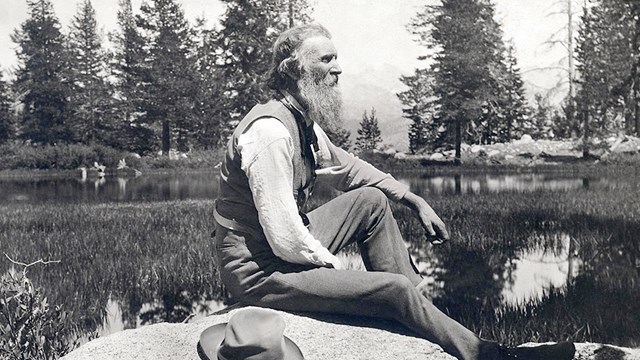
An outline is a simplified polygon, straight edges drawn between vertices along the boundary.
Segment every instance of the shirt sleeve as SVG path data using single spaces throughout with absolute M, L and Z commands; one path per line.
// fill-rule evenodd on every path
M 304 225 L 299 215 L 292 188 L 293 180 L 293 165 L 292 156 L 294 149 L 291 137 L 285 126 L 275 118 L 264 118 L 254 122 L 238 139 L 238 149 L 242 159 L 241 164 L 242 169 L 247 175 L 260 223 L 263 229 L 267 240 L 275 255 L 284 260 L 293 263 L 326 266 L 337 260 L 335 256 L 316 239 L 315 239 Z
M 328 183 L 335 188 L 339 190 L 346 191 L 363 186 L 372 186 L 381 190 L 386 196 L 392 200 L 397 201 L 401 200 L 409 190 L 409 186 L 398 181 L 389 174 L 381 171 L 365 161 L 332 144 L 325 132 L 315 123 L 314 128 L 317 135 L 319 148 L 317 156 L 320 168 L 316 171 L 319 181 L 323 181 Z

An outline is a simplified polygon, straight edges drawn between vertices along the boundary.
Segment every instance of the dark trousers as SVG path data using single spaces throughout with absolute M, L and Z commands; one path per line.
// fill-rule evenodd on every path
M 423 279 L 415 271 L 386 197 L 382 192 L 374 188 L 366 187 L 345 193 L 309 213 L 310 233 L 334 254 L 347 245 L 356 242 L 368 271 L 344 270 L 298 265 L 284 261 L 274 256 L 264 236 L 256 236 L 219 227 L 216 236 L 216 249 L 222 281 L 234 298 L 245 304 L 291 311 L 307 311 L 377 317 L 395 319 L 424 338 L 440 345 L 444 350 L 460 359 L 476 359 L 480 338 L 443 313 L 417 291 L 416 287 Z

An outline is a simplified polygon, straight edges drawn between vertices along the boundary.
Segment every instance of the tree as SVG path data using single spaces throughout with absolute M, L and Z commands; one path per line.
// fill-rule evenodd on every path
M 111 96 L 105 78 L 107 74 L 106 56 L 101 44 L 102 40 L 98 33 L 97 27 L 96 14 L 90 0 L 84 0 L 79 6 L 77 14 L 73 17 L 69 37 L 69 81 L 71 85 L 70 102 L 70 110 L 72 114 L 69 120 L 69 127 L 72 132 L 74 140 L 85 143 L 103 142 L 107 136 L 113 129 L 108 122 Z
M 136 24 L 143 30 L 146 43 L 145 52 L 148 69 L 149 82 L 146 86 L 143 108 L 149 122 L 159 124 L 161 131 L 161 150 L 167 155 L 172 147 L 172 138 L 175 139 L 177 149 L 184 152 L 190 148 L 190 135 L 194 119 L 196 106 L 193 97 L 196 85 L 196 75 L 195 47 L 192 30 L 186 20 L 181 6 L 173 0 L 154 0 L 150 3 L 143 3 L 141 7 L 141 14 L 136 17 Z
M 501 108 L 500 95 L 505 83 L 500 79 L 505 77 L 504 47 L 500 26 L 494 19 L 494 6 L 487 0 L 443 0 L 439 6 L 426 6 L 423 11 L 418 13 L 409 26 L 410 31 L 417 37 L 417 42 L 426 47 L 432 54 L 420 58 L 432 61 L 429 70 L 433 77 L 434 102 L 436 110 L 432 120 L 432 129 L 438 129 L 438 138 L 437 143 L 454 144 L 456 155 L 456 163 L 460 163 L 461 142 L 477 143 L 481 134 L 494 132 L 495 122 L 500 120 L 505 111 Z
M 196 101 L 196 117 L 194 121 L 194 140 L 197 145 L 204 148 L 216 148 L 222 145 L 226 139 L 227 134 L 223 125 L 225 120 L 224 108 L 219 101 L 212 101 L 212 99 L 223 99 L 223 81 L 218 70 L 217 63 L 219 56 L 217 52 L 217 32 L 213 29 L 207 29 L 205 19 L 197 19 L 195 29 L 197 54 L 196 59 L 197 88 L 194 94 Z
M 35 142 L 54 144 L 60 141 L 67 142 L 71 140 L 71 134 L 67 124 L 68 88 L 64 78 L 64 73 L 66 65 L 64 38 L 60 30 L 60 25 L 49 0 L 27 0 L 30 17 L 12 34 L 12 39 L 18 46 L 16 53 L 20 63 L 14 85 L 24 104 L 24 109 L 20 124 L 21 138 Z
M 533 139 L 552 139 L 556 137 L 556 135 L 553 130 L 552 114 L 553 110 L 549 104 L 548 99 L 539 93 L 536 93 L 534 97 L 534 107 L 532 111 L 531 121 L 532 127 L 529 133 Z
M 12 102 L 9 93 L 9 88 L 7 83 L 0 77 L 0 144 L 2 144 L 13 138 L 14 134 L 14 130 L 13 117 L 11 111 L 11 106 Z
M 630 132 L 637 131 L 636 123 L 638 98 L 634 89 L 639 79 L 637 69 L 640 50 L 636 42 L 640 34 L 640 26 L 636 27 L 639 7 L 634 4 L 621 1 L 600 0 L 594 1 L 593 6 L 584 9 L 581 25 L 579 29 L 578 44 L 576 52 L 577 68 L 579 74 L 576 101 L 582 125 L 580 129 L 585 145 L 588 145 L 588 138 L 613 131 L 625 129 Z
M 530 133 L 533 131 L 531 122 L 529 120 L 529 115 L 530 111 L 528 107 L 524 91 L 524 83 L 521 78 L 519 69 L 513 46 L 509 45 L 506 50 L 506 67 L 504 71 L 503 88 L 501 95 L 501 106 L 504 112 L 504 120 L 499 124 L 497 142 L 507 142 L 520 137 L 526 133 Z
M 223 101 L 224 111 L 229 121 L 228 126 L 232 128 L 255 104 L 268 100 L 271 96 L 265 82 L 269 69 L 271 58 L 271 48 L 277 36 L 291 24 L 309 19 L 307 12 L 311 9 L 305 0 L 222 0 L 227 6 L 227 10 L 221 22 L 222 28 L 218 35 L 218 44 L 220 55 L 218 66 L 224 81 Z
M 441 139 L 438 126 L 433 122 L 435 111 L 435 97 L 433 89 L 433 76 L 429 73 L 429 69 L 416 69 L 413 76 L 402 76 L 400 80 L 408 87 L 408 90 L 398 93 L 397 95 L 404 106 L 402 111 L 404 117 L 411 121 L 409 128 L 409 150 L 414 154 L 426 148 L 434 149 L 441 145 L 437 141 Z
M 150 73 L 148 64 L 146 63 L 145 42 L 137 27 L 132 9 L 131 0 L 119 0 L 119 9 L 117 15 L 118 31 L 110 34 L 111 41 L 114 45 L 110 66 L 115 84 L 114 93 L 114 107 L 113 114 L 116 125 L 115 133 L 118 142 L 112 142 L 115 146 L 134 152 L 145 153 L 151 151 L 156 145 L 156 138 L 143 109 L 145 97 L 145 92 L 150 82 Z
M 382 142 L 381 133 L 378 124 L 378 120 L 376 117 L 376 113 L 373 107 L 369 115 L 365 109 L 362 119 L 360 123 L 360 129 L 358 129 L 358 135 L 355 146 L 358 151 L 362 153 L 366 152 L 370 152 L 377 149 Z
M 345 150 L 349 150 L 351 146 L 351 138 L 350 140 L 351 133 L 345 129 L 340 127 L 333 131 L 329 129 L 325 130 L 326 133 L 332 143 L 337 146 Z

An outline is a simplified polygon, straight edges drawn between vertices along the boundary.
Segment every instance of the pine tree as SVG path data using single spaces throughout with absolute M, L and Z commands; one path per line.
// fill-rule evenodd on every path
M 438 143 L 454 144 L 456 152 L 456 163 L 460 162 L 461 142 L 474 143 L 480 140 L 480 134 L 492 134 L 496 125 L 504 116 L 504 110 L 500 101 L 500 95 L 505 83 L 500 79 L 505 77 L 504 47 L 500 26 L 494 19 L 494 6 L 487 0 L 443 0 L 439 6 L 426 6 L 423 12 L 418 13 L 409 27 L 419 43 L 434 51 L 435 55 L 422 58 L 433 60 L 430 70 L 433 75 L 436 112 L 433 121 L 434 128 L 440 129 Z
M 0 144 L 2 144 L 13 138 L 14 134 L 13 116 L 11 112 L 11 104 L 12 102 L 10 97 L 8 84 L 3 80 L 0 74 Z
M 428 148 L 431 150 L 441 145 L 437 141 L 441 138 L 438 129 L 433 120 L 434 119 L 435 100 L 432 81 L 433 77 L 430 73 L 428 69 L 416 69 L 414 75 L 410 76 L 402 76 L 400 80 L 408 87 L 408 90 L 397 94 L 400 100 L 404 104 L 403 111 L 404 117 L 411 121 L 409 128 L 409 150 L 414 154 Z
M 556 135 L 553 130 L 552 113 L 553 109 L 549 104 L 547 99 L 537 92 L 534 97 L 534 107 L 532 111 L 531 122 L 531 130 L 529 133 L 533 139 L 552 139 L 556 137 Z
M 501 94 L 501 106 L 504 112 L 504 120 L 499 125 L 497 142 L 508 142 L 514 139 L 518 139 L 525 134 L 529 134 L 533 131 L 529 116 L 530 112 L 524 92 L 524 83 L 521 78 L 513 45 L 510 44 L 506 49 L 506 65 L 504 75 L 504 82 L 503 91 Z
M 358 136 L 355 145 L 356 150 L 362 153 L 366 152 L 370 152 L 377 149 L 382 142 L 381 134 L 376 116 L 376 113 L 373 107 L 368 115 L 365 109 L 362 119 L 360 123 L 360 129 L 358 129 Z
M 623 1 L 599 0 L 590 7 L 584 9 L 581 25 L 579 29 L 578 44 L 576 52 L 577 68 L 579 75 L 579 88 L 576 95 L 576 101 L 582 125 L 580 131 L 587 145 L 589 137 L 625 128 L 629 131 L 634 131 L 638 98 L 634 89 L 638 80 L 637 64 L 640 51 L 634 44 L 640 35 L 640 23 L 636 20 L 640 14 L 634 13 L 640 7 Z M 625 119 L 623 123 L 618 119 Z
M 39 143 L 45 143 L 54 144 L 61 141 L 66 142 L 71 141 L 71 132 L 67 125 L 68 87 L 63 76 L 66 66 L 65 41 L 60 29 L 60 25 L 49 0 L 28 0 L 27 4 L 29 8 L 30 17 L 12 34 L 12 40 L 18 45 L 17 56 L 20 62 L 15 83 L 16 90 L 21 96 L 24 107 L 20 124 L 20 136 L 24 139 Z
M 224 110 L 219 101 L 212 101 L 212 99 L 221 99 L 223 96 L 223 90 L 221 86 L 224 82 L 220 75 L 216 64 L 219 56 L 216 42 L 217 38 L 217 32 L 213 29 L 206 28 L 206 21 L 203 19 L 197 19 L 195 28 L 197 48 L 197 61 L 196 65 L 197 73 L 197 92 L 193 95 L 197 98 L 196 114 L 196 118 L 194 122 L 194 140 L 199 147 L 207 148 L 216 148 L 222 145 L 226 139 L 226 134 L 224 130 L 223 122 L 225 118 Z
M 308 12 L 310 8 L 305 0 L 223 0 L 227 6 L 227 10 L 221 22 L 222 29 L 218 35 L 218 44 L 220 52 L 219 68 L 221 72 L 221 77 L 225 79 L 223 105 L 231 128 L 236 123 L 256 104 L 268 100 L 271 95 L 265 84 L 271 60 L 271 48 L 277 36 L 291 24 L 309 21 Z
M 185 151 L 190 148 L 192 126 L 194 121 L 196 104 L 193 97 L 196 87 L 197 76 L 196 72 L 195 49 L 192 30 L 185 18 L 184 13 L 180 5 L 173 0 L 154 0 L 150 3 L 143 3 L 141 7 L 141 13 L 136 19 L 137 24 L 144 32 L 146 43 L 147 64 L 149 73 L 149 82 L 146 88 L 144 108 L 149 121 L 158 124 L 161 128 L 161 148 L 164 154 L 168 154 L 174 138 L 177 150 Z
M 69 36 L 69 80 L 71 84 L 70 109 L 72 114 L 69 123 L 75 140 L 85 143 L 103 142 L 113 130 L 108 122 L 111 96 L 105 78 L 107 74 L 106 56 L 101 44 L 102 40 L 98 33 L 96 15 L 90 0 L 84 0 L 80 5 L 77 13 L 73 18 Z
M 133 152 L 144 153 L 151 151 L 156 145 L 156 138 L 144 112 L 145 92 L 150 82 L 150 74 L 149 67 L 145 60 L 147 55 L 144 48 L 145 42 L 137 27 L 132 9 L 131 0 L 119 0 L 119 9 L 117 15 L 118 31 L 110 34 L 111 42 L 115 45 L 110 66 L 115 82 L 114 106 L 113 115 L 116 123 L 115 136 L 118 140 L 116 146 Z
M 330 129 L 325 130 L 326 133 L 330 140 L 334 145 L 339 147 L 345 150 L 349 150 L 351 146 L 351 138 L 350 140 L 351 133 L 347 130 L 343 128 L 339 128 L 335 131 L 329 130 Z

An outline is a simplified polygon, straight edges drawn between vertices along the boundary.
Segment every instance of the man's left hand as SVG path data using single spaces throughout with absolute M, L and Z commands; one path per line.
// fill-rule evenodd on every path
M 402 200 L 403 204 L 407 206 L 413 210 L 424 228 L 431 243 L 435 245 L 441 244 L 449 240 L 449 235 L 444 223 L 427 202 L 421 197 L 409 191 Z

